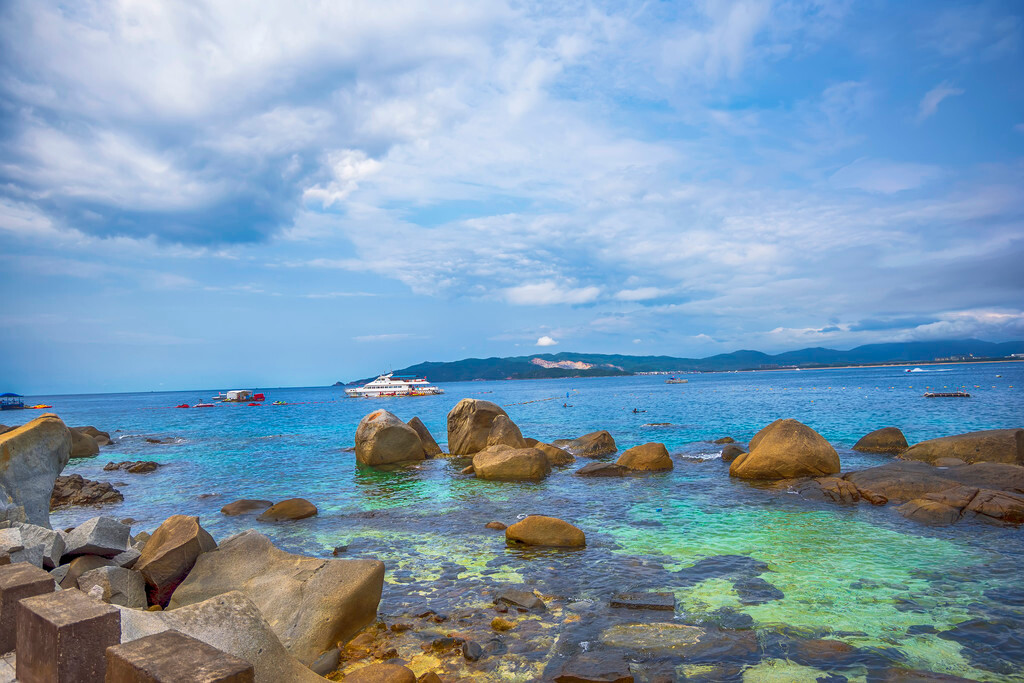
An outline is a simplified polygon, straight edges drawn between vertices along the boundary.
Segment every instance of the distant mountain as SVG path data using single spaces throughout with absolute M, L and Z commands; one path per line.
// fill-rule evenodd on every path
M 996 343 L 973 339 L 940 341 L 884 343 L 863 345 L 846 351 L 817 347 L 771 355 L 756 351 L 744 350 L 697 359 L 666 356 L 637 356 L 610 354 L 561 353 L 485 359 L 473 358 L 450 362 L 427 362 L 396 370 L 395 374 L 425 376 L 436 382 L 509 379 L 523 379 L 627 375 L 646 372 L 754 370 L 778 367 L 819 367 L 852 364 L 878 364 L 902 362 L 925 362 L 959 357 L 1004 358 L 1016 353 L 1024 353 L 1024 341 Z M 366 378 L 357 382 L 365 382 L 374 378 Z

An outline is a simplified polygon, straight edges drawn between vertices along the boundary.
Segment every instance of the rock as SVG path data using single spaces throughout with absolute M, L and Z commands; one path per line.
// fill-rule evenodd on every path
M 575 655 L 563 663 L 557 673 L 550 678 L 556 683 L 634 683 L 635 678 L 630 672 L 629 663 L 621 652 L 613 651 L 584 652 Z
M 927 494 L 940 492 L 961 485 L 982 489 L 1003 490 L 1015 493 L 1024 493 L 1024 467 L 1000 463 L 982 462 L 958 467 L 940 468 L 916 461 L 897 461 L 880 466 L 846 474 L 843 478 L 855 484 L 863 497 L 867 498 L 869 493 L 883 496 L 893 502 L 904 502 L 923 497 Z
M 502 445 L 519 449 L 528 447 L 518 427 L 509 419 L 507 415 L 497 415 L 492 422 L 486 443 L 487 447 L 498 445 Z
M 28 547 L 41 546 L 42 550 L 42 567 L 52 569 L 60 565 L 61 558 L 65 552 L 66 545 L 63 536 L 59 533 L 47 528 L 25 523 L 19 523 L 12 525 L 19 529 L 24 545 Z
M 419 437 L 426 457 L 431 458 L 444 454 L 434 438 L 425 425 L 418 417 L 413 417 L 407 424 L 416 432 Z
M 820 478 L 806 480 L 797 485 L 796 490 L 805 497 L 820 500 L 828 500 L 833 502 L 851 504 L 859 502 L 861 498 L 860 493 L 857 488 L 852 482 L 836 477 L 822 477 Z
M 295 660 L 287 651 L 272 630 L 258 608 L 242 593 L 235 591 L 216 596 L 200 603 L 180 607 L 172 611 L 160 611 L 150 612 L 119 607 L 121 614 L 122 642 L 126 642 L 172 629 L 193 637 L 223 651 L 246 660 L 254 666 L 256 683 L 323 683 L 323 679 Z
M 462 648 L 463 657 L 468 661 L 473 662 L 478 661 L 483 655 L 483 648 L 477 643 L 473 641 L 467 641 L 463 643 Z
M 66 506 L 81 505 L 100 505 L 123 501 L 123 495 L 108 482 L 102 482 L 85 479 L 80 475 L 74 474 L 65 476 L 58 476 L 52 489 L 50 504 L 51 510 Z
M 631 447 L 621 454 L 616 463 L 634 471 L 664 471 L 673 469 L 673 463 L 664 444 L 653 442 Z
M 921 523 L 938 526 L 953 524 L 968 516 L 985 522 L 1004 524 L 1024 524 L 1024 495 L 1003 491 L 983 489 L 962 485 L 956 485 L 941 491 L 929 493 L 914 499 L 898 507 L 897 511 L 905 517 Z
M 293 498 L 274 504 L 256 518 L 260 521 L 273 521 L 300 520 L 319 514 L 317 509 L 310 501 L 300 498 Z
M 493 601 L 496 604 L 504 604 L 527 610 L 546 611 L 546 606 L 542 599 L 531 591 L 512 588 L 505 588 L 500 591 Z
M 552 467 L 566 466 L 575 462 L 574 456 L 567 451 L 559 447 L 532 439 L 525 439 L 527 445 L 541 451 L 547 456 L 548 460 Z
M 0 503 L 8 503 L 24 509 L 24 521 L 49 529 L 50 498 L 57 477 L 69 461 L 72 439 L 71 432 L 57 416 L 49 413 L 0 435 Z
M 489 480 L 538 481 L 547 476 L 552 469 L 545 453 L 533 448 L 516 448 L 500 445 L 493 445 L 473 457 L 473 468 L 477 478 Z
M 78 578 L 78 588 L 87 593 L 95 586 L 100 587 L 103 602 L 134 608 L 143 608 L 147 606 L 145 583 L 140 573 L 120 567 L 105 566 L 87 571 Z
M 616 463 L 594 462 L 586 465 L 575 472 L 574 475 L 584 477 L 622 477 L 628 472 L 627 468 Z
M 982 489 L 974 497 L 966 508 L 966 512 L 972 513 L 986 521 L 994 521 L 1006 524 L 1024 524 L 1024 495 L 1017 494 L 1004 491 L 997 491 Z
M 960 520 L 962 510 L 936 501 L 921 499 L 916 499 L 907 502 L 897 507 L 897 512 L 907 518 L 917 522 L 933 526 L 945 526 L 953 524 Z
M 202 554 L 185 580 L 176 590 L 169 604 L 173 611 L 229 591 L 241 591 L 257 606 L 288 651 L 305 664 L 313 662 L 323 651 L 349 639 L 361 629 L 374 621 L 383 586 L 384 564 L 374 560 L 328 560 L 291 554 L 278 549 L 264 536 L 254 531 L 247 531 L 225 540 L 217 550 Z
M 618 450 L 615 442 L 610 433 L 605 430 L 601 430 L 586 434 L 568 443 L 564 448 L 577 457 L 582 457 L 591 458 L 614 453 Z
M 499 616 L 495 616 L 492 620 L 490 625 L 493 630 L 500 632 L 505 632 L 515 628 L 516 623 Z
M 326 676 L 337 669 L 339 667 L 341 654 L 340 648 L 335 647 L 320 655 L 321 656 L 308 667 L 315 673 L 321 676 Z
M 26 545 L 19 528 L 0 529 L 0 554 L 6 558 L 8 564 L 14 564 L 24 562 L 41 568 L 43 563 L 43 547 L 39 545 Z
M 114 565 L 124 568 L 132 569 L 141 556 L 141 550 L 131 546 L 129 549 L 122 553 L 111 558 Z
M 95 439 L 91 436 L 75 430 L 70 430 L 72 441 L 72 445 L 70 455 L 71 458 L 90 458 L 99 455 L 99 447 Z
M 730 467 L 730 476 L 747 479 L 783 479 L 809 476 L 816 477 L 834 474 L 840 471 L 839 457 L 834 448 L 813 429 L 795 420 L 788 419 L 775 421 L 763 429 L 751 440 L 749 453 L 735 458 Z
M 959 458 L 945 457 L 941 457 L 934 460 L 932 463 L 935 467 L 957 467 L 968 464 Z
M 908 444 L 904 435 L 901 430 L 895 427 L 886 427 L 871 432 L 864 436 L 853 446 L 854 450 L 865 452 L 898 454 L 908 449 Z
M 914 460 L 933 463 L 939 458 L 947 457 L 956 458 L 968 463 L 985 462 L 993 462 L 1024 466 L 1024 429 L 1016 428 L 972 432 L 920 442 L 903 452 L 900 457 L 905 460 Z
M 728 444 L 723 447 L 721 455 L 721 459 L 726 462 L 731 462 L 741 455 L 748 452 L 741 447 L 734 444 Z
M 675 623 L 661 622 L 662 623 L 621 624 L 609 627 L 600 634 L 600 642 L 606 646 L 639 650 L 650 653 L 662 653 L 677 652 L 697 643 L 705 633 L 705 629 L 695 626 Z
M 508 527 L 504 523 L 496 521 L 491 521 L 493 522 L 488 522 L 485 526 L 485 528 L 496 530 L 504 530 Z
M 94 555 L 111 558 L 128 549 L 130 537 L 130 528 L 122 524 L 114 517 L 100 516 L 91 519 L 74 528 L 65 538 L 65 556 Z
M 63 576 L 58 583 L 62 589 L 69 589 L 78 587 L 78 579 L 84 574 L 99 567 L 114 566 L 114 562 L 110 559 L 92 555 L 84 555 L 76 558 L 66 565 L 56 568 L 64 571 Z
M 558 518 L 539 515 L 531 515 L 505 529 L 507 541 L 522 543 L 528 545 L 560 547 L 582 547 L 586 545 L 584 532 L 576 527 Z
M 99 446 L 109 445 L 112 441 L 110 434 L 107 432 L 99 430 L 93 426 L 86 426 L 82 427 L 71 427 L 72 430 L 91 436 L 96 441 Z
M 148 473 L 156 470 L 161 465 L 154 461 L 126 461 L 122 462 L 110 462 L 102 468 L 106 471 L 124 470 L 130 473 Z
M 460 474 L 467 475 L 475 474 L 474 466 L 470 465 L 460 470 Z
M 266 510 L 274 504 L 271 501 L 259 499 L 240 499 L 226 505 L 221 508 L 221 513 L 228 516 L 235 516 L 257 511 L 262 512 Z
M 200 526 L 198 516 L 173 515 L 164 521 L 147 542 L 134 566 L 135 570 L 141 573 L 146 583 L 150 603 L 166 607 L 173 593 L 193 568 L 201 555 L 216 548 L 216 542 L 208 532 Z
M 712 443 L 717 445 L 730 444 L 736 443 L 734 438 L 726 436 L 715 440 Z
M 462 400 L 448 413 L 447 420 L 448 442 L 449 452 L 454 455 L 472 455 L 487 448 L 487 441 L 494 419 L 500 415 L 508 416 L 504 410 L 492 402 L 466 398 Z
M 358 462 L 370 466 L 376 466 L 422 460 L 426 457 L 423 444 L 416 430 L 403 422 L 390 412 L 383 410 L 377 410 L 365 416 L 360 422 L 355 435 L 356 458 Z
M 674 611 L 676 606 L 675 594 L 671 592 L 633 592 L 629 593 L 621 593 L 614 596 L 610 602 L 610 607 L 616 608 L 652 610 L 663 611 Z
M 378 663 L 369 665 L 356 670 L 344 677 L 345 683 L 416 683 L 416 676 L 413 671 L 404 666 L 397 664 Z

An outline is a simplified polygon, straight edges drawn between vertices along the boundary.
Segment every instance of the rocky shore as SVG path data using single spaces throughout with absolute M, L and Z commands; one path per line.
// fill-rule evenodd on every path
M 564 593 L 500 581 L 474 589 L 476 605 L 450 614 L 422 608 L 382 619 L 378 612 L 389 567 L 374 559 L 325 559 L 284 552 L 256 528 L 216 540 L 194 515 L 172 515 L 151 531 L 133 531 L 131 521 L 100 515 L 69 529 L 50 529 L 49 510 L 67 506 L 101 506 L 124 499 L 112 484 L 61 473 L 72 458 L 96 457 L 111 436 L 92 427 L 69 429 L 57 416 L 46 414 L 21 427 L 0 432 L 0 566 L 0 594 L 8 567 L 30 566 L 49 575 L 53 592 L 79 592 L 95 604 L 112 605 L 121 620 L 118 638 L 108 646 L 171 647 L 169 640 L 142 641 L 171 630 L 207 645 L 215 655 L 236 658 L 259 681 L 429 681 L 509 680 L 604 681 L 741 680 L 745 675 L 787 681 L 787 666 L 823 669 L 869 667 L 878 680 L 965 680 L 918 670 L 898 657 L 851 645 L 827 633 L 796 632 L 781 626 L 755 629 L 749 616 L 723 608 L 714 619 L 692 622 L 680 617 L 673 592 L 653 590 L 667 575 L 662 568 L 637 564 L 634 579 L 600 601 L 576 599 L 568 576 Z M 729 437 L 720 438 L 722 476 L 745 486 L 798 495 L 812 504 L 881 507 L 921 525 L 986 524 L 1015 528 L 1024 522 L 1024 429 L 1009 429 L 970 433 L 909 445 L 899 428 L 887 427 L 864 435 L 855 450 L 884 454 L 892 460 L 876 467 L 844 472 L 838 451 L 816 431 L 796 420 L 780 419 L 764 427 L 745 446 Z M 453 477 L 527 486 L 558 476 L 645 478 L 689 466 L 656 441 L 621 450 L 607 430 L 547 443 L 526 437 L 504 409 L 487 401 L 464 399 L 447 415 L 447 453 L 418 417 L 406 422 L 381 409 L 364 416 L 355 434 L 356 467 L 392 470 L 436 458 L 451 460 Z M 477 521 L 491 533 L 502 534 L 509 548 L 542 562 L 548 554 L 583 553 L 594 530 L 566 511 Z M 730 582 L 745 604 L 768 604 L 782 595 L 764 576 L 769 567 L 746 556 L 718 555 L 671 575 L 671 584 L 682 587 L 712 578 Z M 280 501 L 245 499 L 223 505 L 223 516 L 253 516 L 254 522 L 300 524 L 319 513 L 313 501 L 294 498 Z M 153 461 L 109 462 L 105 471 L 143 475 L 160 467 Z

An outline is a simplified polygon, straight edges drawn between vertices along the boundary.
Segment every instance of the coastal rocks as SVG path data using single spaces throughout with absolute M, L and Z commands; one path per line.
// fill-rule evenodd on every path
M 835 449 L 813 429 L 795 420 L 787 419 L 775 421 L 763 429 L 751 440 L 749 453 L 737 457 L 730 466 L 730 476 L 746 479 L 783 479 L 812 476 L 817 477 L 834 474 L 840 472 L 840 461 Z
M 71 449 L 71 432 L 58 416 L 48 413 L 6 433 L 0 435 L 0 502 L 23 508 L 25 522 L 49 528 L 50 497 L 57 477 L 69 460 Z M 13 511 L 7 513 L 5 518 L 12 519 Z
M 492 602 L 497 605 L 507 605 L 516 608 L 520 608 L 525 611 L 536 611 L 541 612 L 546 610 L 546 606 L 543 600 L 532 591 L 513 588 L 505 588 L 499 592 Z
M 15 528 L 0 529 L 0 555 L 6 557 L 8 563 L 18 563 L 22 562 L 41 567 L 43 560 L 43 548 L 38 545 L 26 545 L 19 529 Z
M 505 415 L 497 415 L 493 421 L 486 442 L 487 447 L 501 445 L 519 449 L 528 447 L 518 427 Z
M 112 444 L 112 440 L 109 433 L 104 431 L 99 430 L 93 426 L 84 426 L 82 427 L 71 427 L 70 429 L 89 436 L 93 438 L 100 447 Z
M 1016 525 L 1024 522 L 1024 495 L 1009 492 L 974 488 L 967 486 L 956 486 L 936 493 L 930 493 L 906 503 L 897 508 L 898 512 L 909 519 L 926 524 L 938 526 L 950 525 L 968 517 L 991 523 Z
M 84 573 L 78 579 L 78 588 L 84 592 L 89 593 L 93 587 L 99 587 L 101 592 L 101 598 L 104 602 L 132 608 L 145 608 L 147 604 L 146 598 L 145 583 L 142 577 L 138 572 L 115 566 L 107 566 L 94 569 Z
M 130 527 L 121 523 L 113 517 L 100 516 L 91 519 L 74 528 L 65 538 L 65 556 L 94 555 L 102 557 L 111 558 L 127 550 L 129 546 L 130 536 Z
M 135 474 L 147 473 L 155 471 L 161 465 L 154 461 L 124 461 L 122 462 L 109 462 L 103 467 L 104 471 L 112 471 L 123 470 Z
M 611 434 L 605 430 L 600 430 L 583 435 L 565 444 L 565 449 L 577 457 L 593 458 L 617 452 L 617 446 Z
M 79 474 L 57 476 L 52 488 L 50 500 L 50 509 L 53 510 L 61 507 L 77 505 L 99 505 L 123 501 L 123 495 L 108 482 L 102 482 L 85 479 Z
M 506 540 L 527 545 L 559 547 L 584 547 L 586 543 L 584 532 L 566 521 L 552 517 L 540 515 L 531 515 L 506 529 Z
M 110 559 L 92 555 L 86 555 L 73 559 L 69 564 L 63 565 L 55 569 L 52 573 L 62 589 L 78 588 L 78 580 L 81 576 L 90 571 L 100 567 L 111 566 L 116 566 L 114 562 Z
M 64 554 L 66 546 L 62 534 L 47 528 L 25 523 L 16 523 L 11 526 L 20 532 L 23 544 L 27 547 L 41 546 L 42 550 L 42 567 L 49 569 L 59 566 L 61 558 Z
M 900 429 L 895 427 L 886 427 L 871 432 L 864 436 L 853 446 L 853 450 L 864 452 L 898 454 L 908 449 L 908 444 L 904 435 Z
M 226 505 L 221 508 L 221 513 L 228 516 L 234 516 L 254 512 L 263 512 L 273 505 L 272 501 L 257 499 L 240 499 Z
M 357 461 L 367 466 L 377 466 L 404 462 L 424 460 L 425 456 L 424 447 L 416 430 L 403 422 L 390 412 L 379 410 L 366 415 L 360 422 L 355 435 L 356 457 Z
M 559 467 L 568 465 L 575 462 L 574 456 L 567 451 L 563 449 L 553 445 L 533 439 L 525 439 L 527 446 L 537 449 L 544 453 L 552 467 Z
M 348 639 L 375 619 L 384 579 L 384 564 L 373 560 L 327 560 L 291 554 L 278 549 L 264 536 L 252 530 L 226 539 L 216 551 L 201 555 L 187 578 L 175 591 L 169 606 L 176 611 L 182 606 L 200 602 L 218 594 L 239 590 L 254 602 L 287 649 L 303 663 L 313 662 L 321 653 Z
M 344 680 L 348 683 L 416 683 L 417 678 L 414 672 L 405 666 L 397 664 L 380 663 L 369 665 L 356 670 L 345 676 Z
M 993 462 L 1017 465 L 1024 465 L 1024 428 L 979 431 L 939 438 L 921 442 L 912 446 L 900 455 L 902 459 L 934 463 L 940 458 L 956 458 L 968 463 Z
M 318 509 L 310 501 L 300 498 L 293 498 L 272 505 L 256 518 L 259 521 L 267 522 L 299 520 L 314 516 L 318 514 Z
M 809 479 L 802 482 L 796 487 L 798 493 L 807 498 L 822 500 L 827 500 L 838 503 L 851 504 L 858 503 L 862 497 L 859 490 L 852 482 L 836 477 L 822 477 L 814 479 Z
M 697 643 L 705 633 L 705 629 L 690 625 L 661 622 L 663 623 L 631 624 L 623 624 L 612 626 L 601 633 L 600 640 L 605 646 L 641 650 L 652 653 L 664 653 L 677 652 Z
M 418 417 L 414 417 L 406 423 L 416 432 L 419 437 L 426 457 L 431 458 L 443 455 L 443 451 L 425 425 Z
M 508 417 L 504 410 L 492 402 L 468 398 L 462 400 L 448 413 L 447 420 L 448 442 L 449 452 L 454 455 L 470 455 L 485 450 L 494 419 L 500 415 Z
M 148 540 L 134 566 L 135 571 L 140 571 L 147 585 L 150 603 L 166 607 L 174 591 L 190 572 L 201 555 L 216 548 L 216 542 L 210 534 L 200 526 L 198 517 L 181 515 L 174 515 L 165 520 Z
M 491 480 L 511 480 L 538 481 L 550 474 L 551 466 L 546 455 L 540 450 L 533 448 L 517 448 L 501 445 L 493 445 L 473 456 L 473 468 L 477 478 Z
M 664 471 L 673 469 L 673 463 L 666 447 L 662 443 L 650 442 L 630 448 L 621 454 L 615 463 L 634 471 Z
M 70 432 L 72 439 L 72 446 L 70 454 L 70 458 L 90 458 L 99 455 L 99 447 L 96 441 L 92 436 L 85 434 L 71 428 Z
M 741 447 L 730 442 L 723 447 L 721 455 L 721 459 L 725 462 L 731 462 L 741 455 L 742 455 L 748 452 Z
M 491 521 L 493 522 L 488 522 L 485 526 L 485 528 L 495 530 L 503 530 L 507 529 L 507 525 L 501 522 L 495 521 Z
M 624 477 L 627 473 L 629 469 L 616 463 L 598 462 L 593 462 L 586 465 L 575 472 L 573 476 L 590 477 Z
M 846 474 L 843 478 L 851 482 L 861 491 L 867 491 L 880 495 L 893 502 L 903 502 L 952 487 L 956 484 L 943 475 L 944 471 L 922 462 L 892 462 L 880 466 Z

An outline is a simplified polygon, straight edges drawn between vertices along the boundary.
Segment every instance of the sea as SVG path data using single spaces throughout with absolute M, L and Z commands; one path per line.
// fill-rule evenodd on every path
M 112 434 L 114 444 L 92 459 L 72 460 L 64 472 L 115 483 L 125 501 L 101 508 L 69 508 L 51 513 L 53 527 L 71 527 L 100 513 L 133 520 L 133 530 L 152 530 L 171 514 L 196 515 L 217 540 L 254 527 L 288 551 L 323 557 L 380 559 L 388 570 L 379 614 L 386 622 L 426 610 L 445 615 L 488 614 L 489 596 L 501 586 L 525 586 L 544 595 L 552 607 L 535 628 L 509 632 L 476 671 L 493 680 L 543 680 L 565 662 L 622 644 L 606 634 L 624 624 L 687 624 L 730 635 L 722 648 L 690 656 L 662 643 L 626 649 L 633 671 L 666 672 L 677 680 L 888 680 L 893 671 L 919 670 L 985 681 L 1024 680 L 1024 530 L 967 522 L 938 529 L 903 519 L 892 507 L 812 502 L 785 490 L 731 479 L 714 440 L 727 435 L 742 443 L 776 418 L 795 418 L 813 427 L 837 448 L 844 472 L 884 464 L 893 456 L 856 453 L 850 449 L 863 434 L 886 425 L 901 427 L 910 443 L 975 430 L 1024 426 L 1024 363 L 981 363 L 943 366 L 862 368 L 687 374 L 685 384 L 666 384 L 664 375 L 441 384 L 442 396 L 351 400 L 340 387 L 292 388 L 220 387 L 192 391 L 26 397 L 27 403 L 46 403 L 71 426 L 93 425 Z M 492 483 L 461 474 L 465 459 L 437 459 L 381 471 L 357 466 L 353 446 L 357 424 L 367 413 L 383 408 L 406 420 L 418 415 L 443 447 L 448 411 L 462 398 L 486 399 L 503 407 L 525 435 L 548 442 L 606 428 L 622 449 L 650 441 L 664 442 L 676 461 L 672 472 L 622 478 L 578 478 L 569 466 L 539 483 Z M 484 528 L 490 520 L 510 524 L 531 513 L 558 516 L 585 530 L 588 546 L 580 551 L 508 548 L 503 533 Z M 220 507 L 241 497 L 280 501 L 295 496 L 314 502 L 320 514 L 310 519 L 272 524 L 220 514 Z M 622 591 L 671 592 L 677 601 L 674 613 L 611 609 L 608 601 Z M 174 407 L 209 400 L 217 391 L 237 388 L 265 391 L 264 405 L 222 404 L 204 409 Z M 163 466 L 149 474 L 103 471 L 106 462 L 153 459 Z M 34 418 L 36 410 L 0 413 L 0 421 L 14 425 Z M 967 391 L 971 398 L 924 398 L 928 391 Z M 478 637 L 498 641 L 483 622 Z

